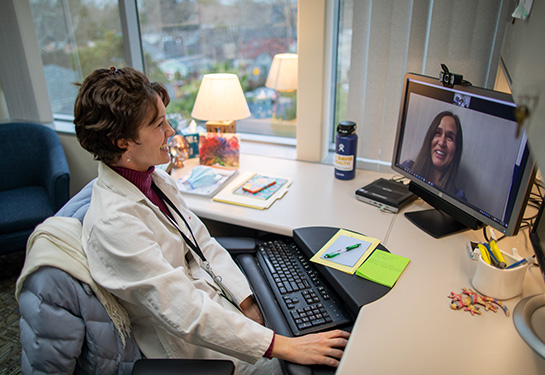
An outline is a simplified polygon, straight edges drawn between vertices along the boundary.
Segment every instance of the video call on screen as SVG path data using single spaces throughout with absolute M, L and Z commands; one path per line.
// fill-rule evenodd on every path
M 509 218 L 505 216 L 518 193 L 511 186 L 519 186 L 513 181 L 520 177 L 518 173 L 522 164 L 527 160 L 526 135 L 522 132 L 517 138 L 517 125 L 514 115 L 515 104 L 494 99 L 443 86 L 435 86 L 422 82 L 410 81 L 407 87 L 406 100 L 403 116 L 404 124 L 401 135 L 401 149 L 395 162 L 400 166 L 405 160 L 414 160 L 420 150 L 426 133 L 434 117 L 441 112 L 450 111 L 459 117 L 463 136 L 463 149 L 456 184 L 465 194 L 465 204 L 499 222 L 507 222 Z

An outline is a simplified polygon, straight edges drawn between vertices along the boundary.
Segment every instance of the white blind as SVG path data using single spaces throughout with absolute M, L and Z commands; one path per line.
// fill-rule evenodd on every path
M 446 64 L 451 72 L 461 74 L 475 86 L 493 88 L 499 61 L 499 53 L 505 25 L 509 17 L 509 1 L 493 0 L 466 1 L 438 0 L 346 0 L 342 2 L 339 41 L 338 79 L 343 83 L 337 86 L 348 92 L 347 100 L 341 100 L 337 112 L 347 114 L 338 120 L 357 121 L 359 138 L 358 159 L 372 162 L 366 168 L 391 163 L 396 131 L 404 72 L 413 72 L 438 78 L 442 63 Z

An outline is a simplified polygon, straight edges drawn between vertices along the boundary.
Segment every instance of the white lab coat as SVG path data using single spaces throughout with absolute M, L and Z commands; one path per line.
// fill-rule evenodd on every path
M 94 186 L 91 204 L 83 223 L 83 246 L 88 258 L 92 277 L 102 286 L 118 297 L 130 316 L 136 341 L 145 356 L 149 358 L 228 358 L 233 357 L 253 364 L 263 356 L 271 343 L 273 332 L 247 318 L 226 299 L 218 293 L 219 289 L 213 280 L 200 266 L 201 260 L 185 243 L 179 232 L 160 210 L 137 187 L 103 163 L 99 163 L 99 177 Z M 203 223 L 188 209 L 171 177 L 160 169 L 152 173 L 152 180 L 173 202 L 188 222 L 202 250 L 214 271 L 240 302 L 251 294 L 248 282 L 227 252 L 211 237 Z M 182 220 L 170 209 L 180 229 L 191 239 L 190 234 Z M 193 257 L 185 257 L 188 252 L 192 253 Z

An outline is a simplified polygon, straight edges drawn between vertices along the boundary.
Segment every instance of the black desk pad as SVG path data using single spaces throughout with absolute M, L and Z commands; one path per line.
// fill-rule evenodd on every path
M 392 289 L 390 288 L 373 282 L 353 274 L 353 275 L 328 267 L 314 263 L 314 265 L 321 273 L 344 301 L 351 312 L 357 315 L 361 307 L 382 297 Z M 309 259 L 323 247 L 337 232 L 340 228 L 328 227 L 304 227 L 293 230 L 293 236 L 294 240 L 301 250 L 307 255 Z M 380 243 L 374 251 L 380 250 L 390 252 Z

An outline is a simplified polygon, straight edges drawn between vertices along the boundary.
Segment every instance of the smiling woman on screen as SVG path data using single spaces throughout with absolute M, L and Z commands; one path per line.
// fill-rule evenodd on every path
M 466 199 L 463 190 L 458 190 L 455 184 L 461 158 L 463 147 L 463 139 L 461 123 L 458 116 L 449 111 L 445 111 L 438 114 L 431 123 L 427 131 L 421 148 L 415 160 L 404 161 L 403 166 L 411 169 L 413 173 L 424 178 L 428 182 L 454 196 L 461 199 Z

